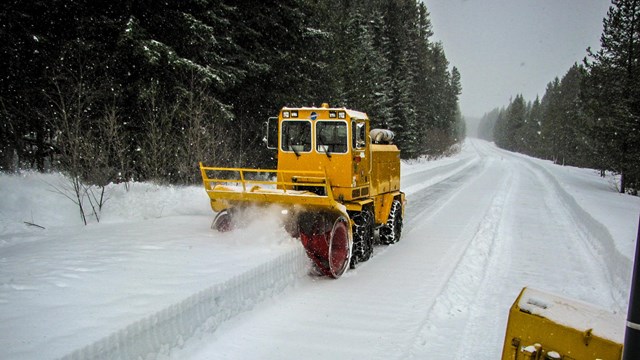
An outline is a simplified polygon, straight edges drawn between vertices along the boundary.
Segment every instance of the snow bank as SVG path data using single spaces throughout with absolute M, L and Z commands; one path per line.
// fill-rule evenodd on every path
M 169 355 L 173 349 L 182 348 L 186 340 L 205 332 L 213 332 L 222 323 L 240 313 L 251 309 L 258 303 L 281 292 L 308 273 L 308 262 L 302 246 L 297 248 L 225 282 L 215 285 L 165 309 L 132 324 L 94 343 L 63 357 L 62 360 L 96 359 L 141 359 L 156 358 L 161 355 Z
M 60 226 L 78 226 L 82 225 L 77 205 L 57 192 L 57 189 L 64 189 L 70 185 L 68 181 L 62 174 L 42 174 L 34 172 L 25 172 L 15 175 L 0 175 L 0 235 L 37 230 L 28 226 L 25 222 L 33 223 L 48 228 Z M 0 246 L 6 244 L 6 240 L 0 240 Z
M 75 196 L 69 179 L 60 173 L 41 174 L 36 172 L 27 171 L 19 174 L 0 176 L 0 235 L 18 233 L 28 231 L 39 231 L 30 227 L 26 222 L 38 225 L 48 229 L 52 228 L 83 225 L 78 206 L 72 200 Z M 211 215 L 209 201 L 201 186 L 163 186 L 150 183 L 109 184 L 105 187 L 104 204 L 99 220 L 106 223 L 129 222 L 170 216 L 191 215 Z M 86 197 L 84 201 L 85 211 L 89 223 L 96 223 L 95 219 L 91 214 L 91 207 Z M 97 197 L 99 189 L 92 187 Z M 0 240 L 0 247 L 7 242 Z
M 235 232 L 219 233 L 208 228 L 214 216 L 209 206 L 209 200 L 202 186 L 176 187 L 144 183 L 112 184 L 106 187 L 107 199 L 98 224 L 94 221 L 83 227 L 76 205 L 55 190 L 69 183 L 63 175 L 27 172 L 19 175 L 0 175 L 0 334 L 0 357 L 10 359 L 40 359 L 45 353 L 53 358 L 147 358 L 146 354 L 166 353 L 199 332 L 212 331 L 222 322 L 265 298 L 281 291 L 307 272 L 307 259 L 301 245 L 286 232 L 280 223 L 275 209 L 249 211 L 243 229 Z M 45 229 L 25 225 L 23 221 L 36 223 Z
M 607 265 L 602 267 L 609 271 L 609 277 L 612 283 L 611 289 L 615 298 L 615 302 L 619 304 L 627 304 L 628 300 L 628 287 L 631 280 L 631 275 L 630 271 L 633 267 L 633 252 L 625 254 L 621 253 L 617 244 L 610 232 L 608 228 L 595 218 L 583 208 L 584 204 L 579 204 L 576 200 L 560 183 L 558 179 L 543 165 L 531 159 L 522 157 L 523 159 L 543 173 L 554 187 L 556 192 L 560 197 L 577 224 L 585 234 L 593 251 L 601 256 L 605 261 Z M 624 312 L 625 309 L 616 309 Z
M 128 190 L 124 184 L 110 184 L 106 189 L 107 202 L 102 213 L 102 222 L 125 222 L 172 216 L 193 215 L 212 215 L 208 198 L 202 186 L 166 186 L 149 183 L 134 183 L 129 184 Z

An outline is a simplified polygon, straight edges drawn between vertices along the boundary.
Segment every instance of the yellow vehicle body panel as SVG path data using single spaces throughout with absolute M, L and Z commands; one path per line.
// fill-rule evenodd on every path
M 514 303 L 510 310 L 502 356 L 502 360 L 536 360 L 540 359 L 589 360 L 620 360 L 622 355 L 625 321 L 623 317 L 585 303 L 568 299 L 533 289 L 524 288 Z
M 373 164 L 371 183 L 371 195 L 376 195 L 400 191 L 400 152 L 395 145 L 384 145 L 372 144 Z

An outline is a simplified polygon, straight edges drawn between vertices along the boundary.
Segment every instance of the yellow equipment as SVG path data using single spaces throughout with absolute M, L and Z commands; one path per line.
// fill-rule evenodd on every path
M 293 235 L 299 236 L 310 258 L 323 274 L 336 278 L 342 275 L 349 265 L 354 266 L 359 262 L 368 260 L 372 253 L 374 244 L 374 229 L 379 228 L 379 242 L 391 245 L 400 239 L 404 212 L 405 196 L 400 190 L 400 150 L 391 143 L 394 134 L 387 130 L 375 129 L 370 131 L 369 117 L 364 113 L 343 108 L 330 108 L 326 103 L 320 107 L 282 108 L 278 117 L 268 119 L 266 140 L 268 149 L 277 149 L 278 162 L 277 169 L 252 169 L 211 167 L 200 165 L 204 186 L 211 200 L 211 207 L 217 214 L 212 226 L 220 231 L 227 231 L 235 227 L 234 214 L 251 205 L 280 204 L 289 217 L 288 228 Z
M 528 288 L 524 288 L 511 308 L 503 347 L 502 360 L 545 360 L 552 359 L 575 360 L 620 360 L 622 356 L 625 322 L 624 318 L 607 311 L 582 302 L 567 299 L 540 291 Z

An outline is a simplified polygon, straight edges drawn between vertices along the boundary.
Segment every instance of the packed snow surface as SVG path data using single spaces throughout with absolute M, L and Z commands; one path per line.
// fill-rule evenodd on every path
M 69 181 L 59 174 L 0 175 L 0 359 L 160 358 L 165 359 L 351 359 L 452 359 L 499 359 L 510 306 L 525 285 L 594 305 L 624 319 L 640 209 L 640 198 L 616 193 L 614 176 L 602 177 L 594 170 L 565 167 L 497 149 L 493 144 L 469 138 L 458 155 L 435 161 L 414 161 L 402 164 L 402 189 L 408 194 L 403 237 L 396 245 L 376 247 L 373 257 L 336 281 L 309 275 L 309 265 L 301 245 L 282 228 L 277 207 L 246 214 L 244 227 L 226 234 L 209 229 L 213 216 L 203 187 L 172 187 L 141 183 L 109 185 L 106 190 L 107 199 L 98 222 L 90 215 L 90 225 L 82 226 L 77 206 L 67 198 Z

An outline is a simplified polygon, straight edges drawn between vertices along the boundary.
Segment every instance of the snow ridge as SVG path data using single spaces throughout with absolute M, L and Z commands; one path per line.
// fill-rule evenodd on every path
M 631 260 L 623 255 L 618 249 L 612 236 L 607 228 L 580 206 L 573 196 L 567 192 L 552 173 L 544 167 L 525 157 L 521 157 L 522 160 L 539 170 L 548 179 L 555 189 L 556 192 L 566 206 L 568 211 L 575 220 L 575 222 L 581 229 L 591 249 L 595 254 L 594 258 L 600 257 L 601 261 L 604 261 L 602 268 L 608 272 L 608 276 L 613 285 L 611 288 L 615 304 L 625 304 L 624 308 L 614 309 L 617 311 L 625 312 L 628 301 L 628 287 L 631 280 L 629 269 L 634 268 Z
M 624 313 L 627 309 L 628 299 L 628 287 L 631 280 L 631 274 L 633 254 L 624 255 L 620 252 L 612 235 L 605 225 L 592 216 L 564 187 L 553 173 L 545 166 L 545 162 L 520 154 L 492 148 L 492 152 L 505 156 L 509 156 L 517 158 L 544 176 L 552 187 L 564 206 L 568 213 L 574 220 L 586 242 L 594 260 L 599 261 L 602 268 L 613 285 L 611 287 L 611 295 L 614 301 L 615 311 Z
M 212 286 L 177 303 L 132 324 L 94 343 L 77 350 L 62 358 L 62 360 L 97 359 L 146 359 L 170 355 L 172 349 L 182 348 L 186 341 L 205 332 L 213 332 L 224 322 L 243 312 L 250 310 L 258 303 L 279 293 L 291 286 L 308 273 L 308 262 L 303 248 L 300 246 L 270 261 L 226 281 Z

